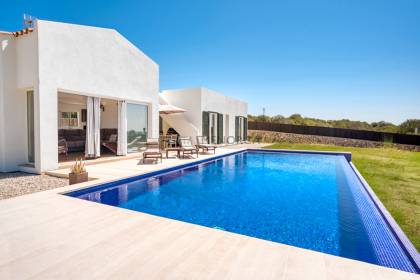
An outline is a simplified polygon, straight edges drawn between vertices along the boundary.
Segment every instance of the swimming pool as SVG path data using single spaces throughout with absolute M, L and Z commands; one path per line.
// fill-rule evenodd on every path
M 293 153 L 249 150 L 177 169 L 140 176 L 73 192 L 66 194 L 74 197 L 209 227 L 290 245 L 412 272 L 418 272 L 416 261 L 410 254 L 407 247 L 378 207 L 344 155 L 336 154 Z

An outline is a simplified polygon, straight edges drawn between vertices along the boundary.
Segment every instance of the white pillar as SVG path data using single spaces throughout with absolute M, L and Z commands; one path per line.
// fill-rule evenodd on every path
M 52 86 L 45 83 L 44 84 L 40 83 L 39 86 L 34 89 L 34 124 L 35 168 L 37 172 L 41 172 L 58 168 L 58 120 L 57 89 Z
M 87 111 L 87 117 L 85 154 L 86 158 L 95 158 L 100 157 L 100 109 L 100 98 L 96 97 L 86 97 Z
M 126 155 L 127 153 L 127 105 L 126 101 L 118 101 L 118 134 L 117 151 L 117 155 Z
M 148 130 L 149 130 L 148 134 L 150 138 L 158 138 L 159 136 L 159 104 L 157 101 L 156 103 L 152 103 L 152 104 L 149 108 L 151 107 L 151 117 L 148 124 Z

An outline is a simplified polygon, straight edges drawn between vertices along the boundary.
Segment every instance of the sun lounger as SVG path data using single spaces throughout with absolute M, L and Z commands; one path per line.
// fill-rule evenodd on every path
M 197 146 L 196 144 L 197 149 L 202 149 L 203 152 L 209 152 L 211 149 L 215 154 L 216 147 L 217 146 L 213 144 L 209 144 L 208 137 L 206 136 L 198 136 L 196 137 L 197 141 Z
M 182 152 L 182 157 L 185 157 L 185 154 L 189 154 L 191 155 L 196 154 L 196 155 L 198 159 L 198 149 L 192 145 L 192 142 L 190 137 L 181 137 L 179 138 L 180 152 Z

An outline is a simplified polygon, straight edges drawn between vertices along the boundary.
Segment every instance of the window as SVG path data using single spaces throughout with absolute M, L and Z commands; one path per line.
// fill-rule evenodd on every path
M 236 141 L 242 141 L 247 139 L 247 118 L 240 116 L 236 116 L 235 125 L 235 135 Z
M 60 115 L 60 128 L 78 128 L 79 126 L 79 113 L 77 112 L 61 112 Z

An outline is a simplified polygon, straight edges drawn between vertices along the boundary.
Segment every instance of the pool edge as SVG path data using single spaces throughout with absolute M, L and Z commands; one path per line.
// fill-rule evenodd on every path
M 415 270 L 417 274 L 420 274 L 420 256 L 417 250 L 401 228 L 377 196 L 369 184 L 364 178 L 353 163 L 349 160 L 349 164 L 353 171 L 371 199 L 392 232 L 400 245 L 404 250 L 406 254 L 412 263 Z
M 345 157 L 348 162 L 351 162 L 352 158 L 352 156 L 351 152 L 344 152 L 328 151 L 324 151 L 304 150 L 298 150 L 280 149 L 276 149 L 256 148 L 248 148 L 247 151 L 257 151 L 262 152 L 260 151 L 275 153 L 280 153 L 305 154 L 326 155 L 341 155 Z
M 129 182 L 138 180 L 143 179 L 154 176 L 161 175 L 165 173 L 171 172 L 175 170 L 188 168 L 192 166 L 200 164 L 217 160 L 221 158 L 239 153 L 245 152 L 248 150 L 244 147 L 243 149 L 237 150 L 223 154 L 195 161 L 169 167 L 157 170 L 136 175 L 125 176 L 120 178 L 115 178 L 108 180 L 104 182 L 99 182 L 95 184 L 84 186 L 70 190 L 60 192 L 57 194 L 75 197 L 72 193 L 82 192 L 90 189 L 94 189 L 98 187 L 104 188 L 108 185 L 112 185 L 118 182 L 123 184 Z

